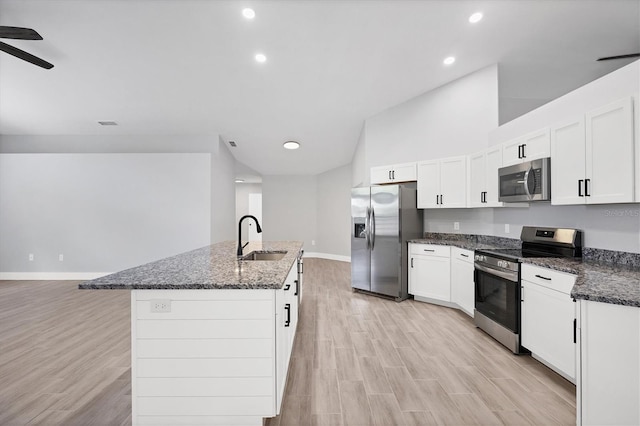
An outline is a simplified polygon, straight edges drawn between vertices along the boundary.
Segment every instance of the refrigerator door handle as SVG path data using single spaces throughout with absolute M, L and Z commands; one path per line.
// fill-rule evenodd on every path
M 372 210 L 368 207 L 366 208 L 365 227 L 365 237 L 366 245 L 367 249 L 370 249 L 370 210 Z
M 376 230 L 375 219 L 375 211 L 372 207 L 370 210 L 370 247 L 372 251 L 374 249 L 375 241 L 375 234 Z

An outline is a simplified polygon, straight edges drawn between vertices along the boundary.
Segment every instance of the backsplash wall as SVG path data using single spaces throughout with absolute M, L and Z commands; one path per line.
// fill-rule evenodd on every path
M 626 204 L 582 206 L 553 206 L 548 203 L 532 203 L 529 207 L 519 208 L 454 209 L 431 209 L 425 210 L 424 232 L 444 232 L 500 236 L 518 239 L 523 225 L 576 228 L 584 232 L 583 246 L 588 247 L 636 253 L 640 253 L 640 203 Z M 460 230 L 454 230 L 455 221 L 460 222 Z M 505 224 L 509 225 L 509 233 L 505 233 Z

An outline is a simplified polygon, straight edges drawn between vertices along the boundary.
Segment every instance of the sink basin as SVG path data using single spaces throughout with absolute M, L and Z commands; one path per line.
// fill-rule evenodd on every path
M 272 261 L 281 260 L 287 253 L 287 251 L 253 251 L 246 255 L 241 258 L 242 260 L 249 261 Z

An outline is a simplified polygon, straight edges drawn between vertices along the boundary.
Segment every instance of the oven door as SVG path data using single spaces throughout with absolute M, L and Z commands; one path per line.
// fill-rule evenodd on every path
M 496 270 L 476 262 L 474 271 L 475 291 L 475 309 L 482 314 L 515 333 L 519 333 L 520 323 L 520 289 L 518 273 L 516 272 L 504 270 Z

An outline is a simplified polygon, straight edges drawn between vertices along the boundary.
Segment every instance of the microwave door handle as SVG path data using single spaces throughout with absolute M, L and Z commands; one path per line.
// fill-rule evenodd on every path
M 528 185 L 528 179 L 529 175 L 532 170 L 532 168 L 529 168 L 525 173 L 524 177 L 523 178 L 523 183 L 525 192 L 529 200 L 530 199 L 532 198 Z

